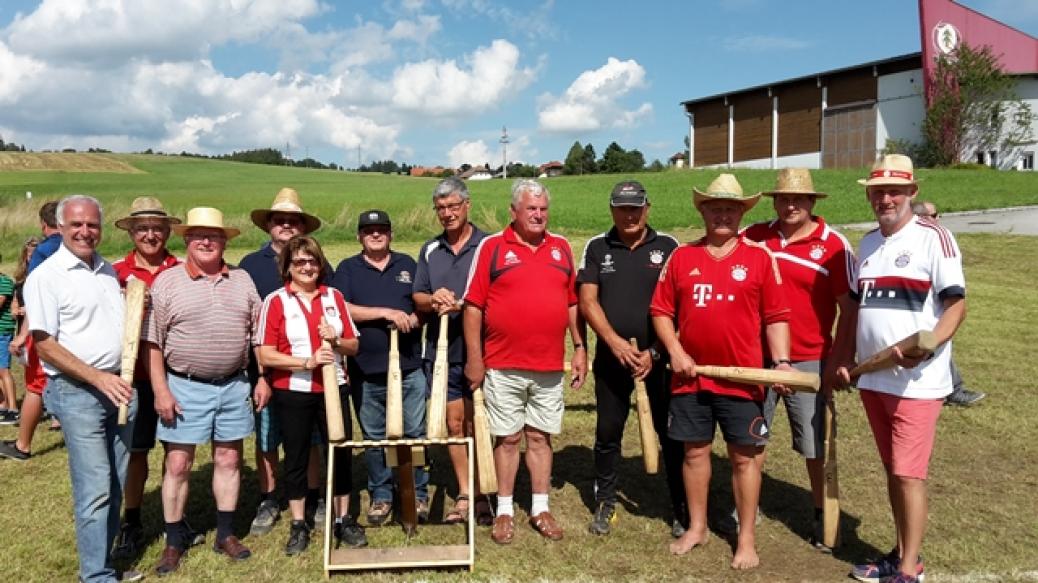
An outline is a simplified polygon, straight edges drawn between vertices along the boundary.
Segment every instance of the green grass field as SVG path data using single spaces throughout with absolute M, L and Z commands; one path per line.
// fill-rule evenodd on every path
M 669 526 L 663 477 L 647 477 L 642 470 L 635 419 L 629 418 L 621 466 L 620 517 L 612 536 L 598 538 L 586 533 L 593 499 L 594 392 L 591 383 L 568 393 L 564 432 L 557 440 L 551 505 L 567 534 L 558 544 L 545 542 L 524 523 L 529 506 L 529 480 L 521 469 L 517 493 L 517 537 L 511 548 L 494 546 L 486 529 L 477 529 L 476 572 L 407 571 L 363 574 L 364 581 L 446 581 L 458 578 L 485 581 L 843 581 L 851 563 L 889 550 L 892 530 L 881 467 L 856 393 L 840 393 L 839 465 L 843 510 L 842 545 L 833 556 L 820 554 L 805 542 L 810 526 L 809 494 L 802 463 L 791 450 L 784 414 L 777 415 L 762 493 L 763 524 L 757 529 L 761 568 L 743 574 L 730 571 L 731 547 L 716 533 L 712 543 L 681 558 L 668 555 Z M 1038 407 L 1038 368 L 1029 350 L 1038 343 L 1038 293 L 1032 281 L 1038 238 L 965 234 L 958 239 L 964 255 L 969 293 L 969 316 L 956 338 L 956 358 L 971 389 L 986 391 L 990 397 L 972 409 L 943 410 L 930 477 L 930 522 L 924 549 L 928 581 L 1038 581 L 1038 519 L 1035 512 L 1038 431 L 1031 424 Z M 343 219 L 319 234 L 333 262 L 357 251 L 351 240 L 355 212 L 372 205 L 428 216 L 428 231 L 413 230 L 396 247 L 411 254 L 434 227 L 427 203 L 434 181 L 135 156 L 145 175 L 95 174 L 0 173 L 5 212 L 28 188 L 39 198 L 75 191 L 95 193 L 114 208 L 143 192 L 159 193 L 175 211 L 202 203 L 224 208 L 243 227 L 247 209 L 268 205 L 279 186 L 295 185 L 320 217 Z M 66 455 L 60 434 L 39 427 L 34 444 L 34 457 L 23 464 L 0 458 L 0 558 L 10 581 L 73 580 L 77 569 Z M 282 555 L 289 528 L 284 521 L 269 536 L 245 538 L 255 555 L 243 564 L 231 564 L 202 546 L 191 552 L 173 581 L 316 581 L 323 575 L 319 543 L 293 559 Z M 1028 174 L 927 172 L 923 192 L 948 210 L 985 206 L 1005 206 L 1038 202 L 1035 181 Z M 608 225 L 604 197 L 617 177 L 552 179 L 552 223 L 579 250 L 589 234 Z M 641 175 L 654 198 L 654 222 L 687 240 L 695 235 L 687 196 L 692 184 L 703 188 L 716 173 L 696 171 Z M 837 222 L 869 219 L 853 179 L 861 172 L 819 172 L 819 186 L 832 194 L 819 210 Z M 162 549 L 159 489 L 161 451 L 153 451 L 144 509 L 148 546 L 136 564 L 150 572 Z M 206 451 L 200 451 L 187 515 L 212 538 L 216 517 L 209 489 L 212 468 Z M 732 488 L 722 443 L 717 442 L 710 506 L 715 521 L 729 508 Z M 434 516 L 441 516 L 455 491 L 449 464 L 441 452 L 433 454 Z M 249 440 L 236 529 L 245 535 L 258 498 Z M 503 222 L 508 186 L 499 182 L 473 184 L 475 199 Z M 461 527 L 427 526 L 411 544 L 459 540 Z M 373 546 L 408 545 L 397 526 L 368 530 Z M 3 232 L 5 264 L 18 238 L 35 228 L 21 225 Z M 739 173 L 748 190 L 768 187 L 772 172 Z M 114 229 L 107 232 L 109 254 L 126 252 L 126 238 Z M 262 238 L 254 232 L 229 253 L 232 260 L 258 245 Z M 363 484 L 363 463 L 355 461 L 355 484 Z M 14 439 L 15 428 L 0 426 L 0 439 Z M 350 213 L 335 213 L 348 201 Z M 477 211 L 473 220 L 486 224 Z

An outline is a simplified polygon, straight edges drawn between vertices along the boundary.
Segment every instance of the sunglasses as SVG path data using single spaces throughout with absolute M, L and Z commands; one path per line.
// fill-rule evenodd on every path
M 318 260 L 314 258 L 293 258 L 291 261 L 291 266 L 299 268 L 307 266 L 320 267 L 320 264 Z

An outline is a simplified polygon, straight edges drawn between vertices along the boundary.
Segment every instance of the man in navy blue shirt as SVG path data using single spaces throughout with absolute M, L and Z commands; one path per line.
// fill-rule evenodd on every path
M 386 438 L 386 393 L 389 347 L 389 326 L 393 324 L 399 331 L 398 344 L 402 377 L 404 435 L 408 438 L 425 437 L 426 383 L 421 360 L 421 330 L 411 293 L 417 265 L 411 257 L 391 250 L 392 231 L 389 215 L 380 209 L 362 212 L 358 220 L 358 237 L 363 252 L 340 262 L 332 282 L 343 294 L 352 317 L 360 332 L 360 346 L 357 355 L 347 360 L 357 414 L 365 440 L 378 440 Z M 392 473 L 386 464 L 383 448 L 366 448 L 365 455 L 371 504 L 366 518 L 370 525 L 382 525 L 392 512 Z M 419 521 L 428 518 L 428 474 L 425 468 L 415 468 L 415 485 Z
M 486 234 L 469 221 L 470 195 L 464 182 L 451 176 L 438 183 L 432 195 L 433 207 L 444 232 L 424 244 L 419 253 L 417 270 L 413 290 L 413 298 L 419 311 L 429 315 L 423 364 L 427 379 L 431 378 L 440 330 L 440 314 L 450 314 L 448 322 L 448 387 L 446 421 L 450 437 L 461 437 L 472 434 L 472 393 L 464 377 L 465 352 L 460 302 L 463 297 L 471 264 L 477 247 Z M 450 445 L 448 449 L 458 485 L 458 494 L 454 508 L 445 518 L 446 523 L 461 523 L 467 520 L 470 497 L 473 493 L 468 492 L 468 461 L 465 445 Z M 479 524 L 489 526 L 493 519 L 486 497 L 481 496 L 476 499 L 476 519 Z
M 282 188 L 277 194 L 270 209 L 257 209 L 252 211 L 250 217 L 255 225 L 270 234 L 270 240 L 258 250 L 245 256 L 238 265 L 251 276 L 260 297 L 264 298 L 285 285 L 276 260 L 284 245 L 294 236 L 314 232 L 320 227 L 321 222 L 318 218 L 303 211 L 298 193 L 292 188 Z M 278 449 L 281 443 L 280 425 L 272 407 L 264 407 L 256 416 L 256 461 L 261 500 L 250 529 L 250 534 L 261 535 L 270 532 L 280 516 L 280 506 L 275 496 Z M 315 467 L 308 472 L 311 478 L 307 499 L 308 507 L 307 516 L 315 514 L 321 485 L 313 480 L 319 473 Z M 250 351 L 248 375 L 253 388 L 268 383 L 267 379 L 259 374 L 255 360 Z M 314 462 L 320 457 L 311 455 L 311 465 L 319 465 Z M 324 520 L 315 520 L 316 525 Z

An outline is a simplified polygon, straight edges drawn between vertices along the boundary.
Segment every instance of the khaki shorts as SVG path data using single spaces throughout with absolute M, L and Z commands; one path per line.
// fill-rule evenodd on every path
M 550 434 L 561 434 L 564 405 L 563 386 L 563 372 L 544 372 L 509 369 L 499 370 L 487 370 L 483 387 L 491 435 L 500 436 L 515 434 L 527 425 Z

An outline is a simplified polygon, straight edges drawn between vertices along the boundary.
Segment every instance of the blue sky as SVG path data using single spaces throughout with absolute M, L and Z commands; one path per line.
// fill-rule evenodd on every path
M 535 164 L 564 157 L 572 142 L 592 143 L 599 156 L 611 141 L 662 161 L 683 148 L 688 123 L 679 104 L 682 100 L 919 51 L 918 6 L 914 0 L 858 0 L 594 1 L 385 0 L 381 1 L 278 0 L 6 0 L 0 3 L 0 136 L 36 149 L 103 147 L 117 151 L 162 150 L 215 154 L 260 147 L 290 148 L 292 158 L 312 157 L 349 166 L 386 158 L 421 164 L 501 163 L 500 128 L 508 126 L 510 159 Z M 1038 0 L 962 0 L 964 4 L 1038 37 Z

